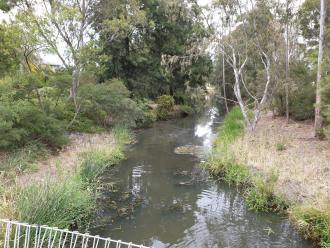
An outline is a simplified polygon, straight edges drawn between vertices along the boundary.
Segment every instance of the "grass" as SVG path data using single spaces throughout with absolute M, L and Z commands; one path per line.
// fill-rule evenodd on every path
M 123 127 L 117 127 L 119 126 L 112 128 L 112 133 L 115 140 L 118 145 L 124 145 L 129 144 L 133 141 L 133 137 L 132 133 L 129 128 Z
M 119 146 L 117 146 L 111 149 L 107 148 L 98 148 L 89 151 L 82 154 L 82 160 L 79 167 L 79 173 L 83 182 L 89 184 L 93 184 L 97 183 L 97 180 L 107 167 L 108 168 L 119 163 L 124 157 L 122 150 Z
M 260 133 L 244 133 L 244 127 L 241 115 L 238 108 L 233 108 L 227 115 L 215 141 L 214 146 L 213 153 L 206 164 L 211 173 L 221 180 L 240 187 L 243 191 L 243 195 L 250 210 L 265 212 L 283 212 L 288 213 L 291 219 L 306 238 L 316 240 L 322 248 L 330 248 L 330 203 L 325 203 L 326 208 L 306 207 L 305 202 L 299 206 L 289 205 L 285 196 L 286 190 L 285 183 L 293 179 L 301 178 L 310 181 L 306 176 L 310 176 L 318 173 L 318 178 L 324 178 L 323 182 L 328 182 L 328 157 L 324 152 L 326 145 L 322 146 L 318 143 L 307 144 L 303 143 L 295 144 L 290 140 L 292 134 L 300 129 L 299 137 L 306 135 L 307 131 L 303 128 L 294 126 L 292 129 L 286 132 L 280 131 L 283 125 L 274 126 L 273 124 L 268 124 L 261 136 Z M 319 187 L 316 191 L 322 196 L 321 199 L 325 198 L 326 192 L 321 191 Z M 306 154 L 318 153 L 318 157 L 306 155 Z M 297 165 L 303 165 L 304 169 L 299 171 Z M 310 183 L 309 188 L 315 188 L 314 183 Z M 277 185 L 285 191 L 279 191 Z M 319 173 L 321 168 L 324 168 L 323 173 Z M 295 151 L 291 152 L 295 148 L 299 153 Z M 283 139 L 283 133 L 286 140 Z M 272 169 L 276 167 L 276 171 Z
M 43 181 L 30 183 L 23 187 L 16 185 L 7 186 L 0 182 L 0 218 L 15 219 L 30 223 L 42 224 L 64 228 L 78 229 L 82 231 L 88 222 L 93 213 L 98 195 L 97 190 L 100 183 L 98 179 L 107 168 L 119 163 L 124 157 L 123 150 L 123 146 L 132 140 L 130 132 L 126 129 L 120 128 L 116 128 L 113 133 L 115 142 L 104 144 L 100 146 L 94 145 L 82 154 L 76 169 L 71 175 L 65 175 L 61 173 L 54 178 L 47 178 Z
M 75 175 L 66 179 L 65 182 L 59 181 L 54 182 L 47 180 L 44 182 L 34 183 L 22 189 L 18 188 L 15 201 L 16 215 L 18 220 L 29 223 L 40 223 L 61 228 L 67 228 L 75 225 L 80 228 L 86 224 L 95 206 L 95 200 L 94 193 L 87 189 L 83 188 L 83 183 L 79 176 Z
M 41 159 L 46 157 L 49 153 L 49 150 L 43 144 L 39 143 L 32 143 L 22 148 L 16 149 L 10 152 L 5 154 L 1 157 L 0 164 L 0 171 L 4 171 L 8 177 L 9 176 L 17 174 L 20 174 L 28 170 L 34 170 L 36 166 L 36 162 Z
M 328 207 L 322 210 L 307 206 L 296 206 L 290 209 L 290 217 L 293 221 L 300 232 L 307 238 L 319 241 L 322 248 L 330 248 L 330 204 Z
M 209 160 L 206 165 L 210 172 L 217 177 L 217 178 L 226 182 L 229 184 L 233 184 L 237 186 L 241 186 L 250 185 L 251 183 L 251 179 L 250 181 L 251 176 L 246 166 L 240 165 L 233 161 L 228 161 L 230 160 L 225 161 L 220 159 L 209 159 Z

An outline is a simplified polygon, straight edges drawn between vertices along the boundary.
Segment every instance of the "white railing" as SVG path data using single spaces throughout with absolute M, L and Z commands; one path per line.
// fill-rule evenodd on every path
M 149 248 L 142 245 L 137 245 L 132 243 L 124 242 L 120 240 L 114 240 L 110 238 L 104 238 L 88 234 L 84 234 L 74 231 L 70 231 L 66 229 L 61 229 L 44 225 L 34 225 L 7 220 L 0 220 L 0 247 L 7 248 L 79 248 Z

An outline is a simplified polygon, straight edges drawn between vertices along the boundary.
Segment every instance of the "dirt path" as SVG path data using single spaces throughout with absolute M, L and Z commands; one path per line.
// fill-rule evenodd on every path
M 294 202 L 301 202 L 322 208 L 326 203 L 330 201 L 330 140 L 319 141 L 313 137 L 313 126 L 312 122 L 297 122 L 291 121 L 288 125 L 283 117 L 274 119 L 268 114 L 262 117 L 254 134 L 247 134 L 236 142 L 232 147 L 237 158 L 251 167 L 255 169 L 267 172 L 272 171 L 278 172 L 278 179 L 276 187 L 277 193 L 284 195 L 285 198 Z
M 67 146 L 61 151 L 58 154 L 49 156 L 46 160 L 41 161 L 37 163 L 37 168 L 35 172 L 26 173 L 21 175 L 17 178 L 17 183 L 20 185 L 25 185 L 32 181 L 42 181 L 49 178 L 55 178 L 60 171 L 65 174 L 70 174 L 76 167 L 79 161 L 79 155 L 82 153 L 94 148 L 107 146 L 111 147 L 115 143 L 111 133 L 104 133 L 100 134 L 72 134 L 69 136 L 70 140 L 70 145 Z

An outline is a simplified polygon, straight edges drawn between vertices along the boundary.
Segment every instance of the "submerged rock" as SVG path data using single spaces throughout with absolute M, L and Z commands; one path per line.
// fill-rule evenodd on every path
M 175 185 L 180 186 L 190 186 L 194 185 L 194 181 L 192 180 L 188 180 L 190 181 L 183 181 L 175 184 Z
M 185 177 L 190 176 L 190 172 L 183 170 L 178 170 L 174 172 L 173 175 L 176 176 L 180 176 Z
M 200 157 L 206 156 L 205 155 L 204 147 L 202 146 L 188 145 L 184 145 L 186 146 L 180 146 L 175 148 L 174 152 L 177 154 L 181 154 L 192 155 Z
M 172 204 L 168 205 L 163 205 L 162 210 L 163 212 L 170 213 L 184 212 L 184 207 L 183 203 L 179 200 L 174 200 Z

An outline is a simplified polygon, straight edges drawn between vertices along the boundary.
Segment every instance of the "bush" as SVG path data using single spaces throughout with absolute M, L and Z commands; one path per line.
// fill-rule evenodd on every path
M 315 96 L 315 89 L 313 85 L 309 84 L 305 84 L 305 85 L 299 88 L 299 90 L 295 91 L 293 95 L 291 96 L 290 101 L 290 107 L 289 105 L 290 113 L 291 117 L 296 120 L 304 120 L 313 118 L 315 109 L 314 110 Z
M 189 115 L 187 116 L 195 114 L 195 110 L 190 106 L 186 105 L 180 105 L 179 107 L 181 112 L 185 115 Z
M 156 111 L 152 110 L 145 99 L 142 100 L 138 100 L 137 102 L 138 106 L 141 111 L 142 115 L 136 120 L 136 126 L 140 128 L 148 127 L 152 127 L 153 125 L 157 120 L 157 116 Z
M 157 100 L 157 105 L 158 103 L 157 110 L 157 115 L 158 119 L 163 120 L 167 120 L 171 111 L 172 111 L 174 106 L 175 102 L 173 97 L 169 95 L 161 95 Z
M 128 127 L 135 127 L 136 123 L 134 122 L 142 115 L 142 111 L 138 107 L 136 103 L 130 97 L 130 93 L 125 86 L 122 81 L 116 79 L 98 84 L 92 84 L 84 85 L 81 89 L 81 93 L 83 100 L 82 104 L 81 111 L 82 116 L 87 118 L 93 121 L 97 124 L 106 127 L 120 125 Z
M 12 148 L 25 145 L 31 141 L 39 141 L 56 148 L 68 143 L 63 134 L 65 127 L 65 122 L 57 118 L 52 108 L 53 102 L 49 100 L 41 102 L 41 98 L 35 93 L 38 89 L 39 94 L 41 94 L 41 89 L 39 88 L 41 83 L 38 79 L 30 75 L 24 75 L 24 74 L 12 80 L 8 79 L 0 83 L 0 148 Z
M 64 123 L 58 120 L 51 115 L 47 114 L 30 103 L 26 101 L 17 101 L 8 106 L 2 105 L 0 107 L 0 147 L 5 148 L 12 148 L 18 145 L 22 146 L 33 140 L 38 140 L 52 147 L 60 147 L 67 143 L 68 141 L 63 134 L 65 127 Z

